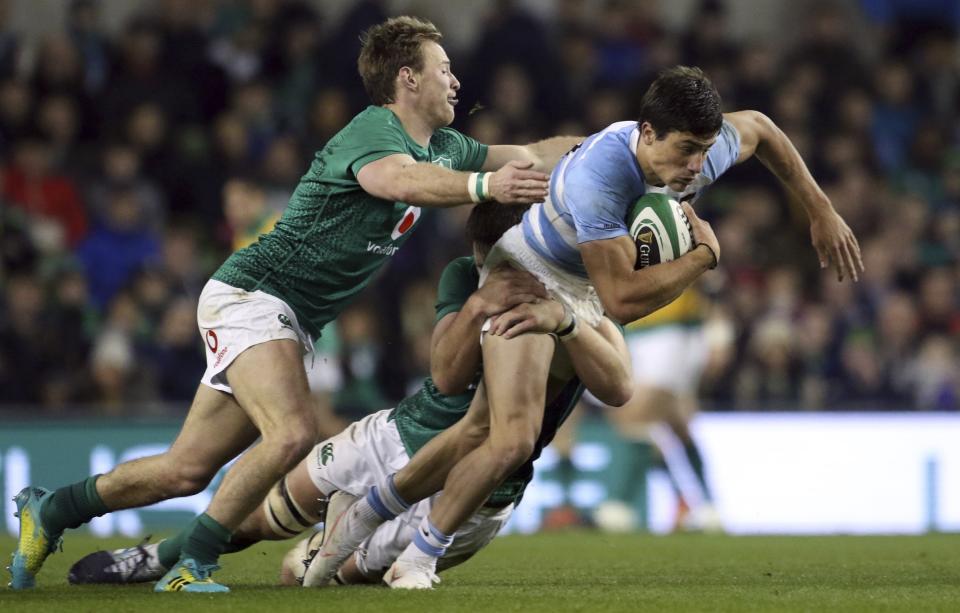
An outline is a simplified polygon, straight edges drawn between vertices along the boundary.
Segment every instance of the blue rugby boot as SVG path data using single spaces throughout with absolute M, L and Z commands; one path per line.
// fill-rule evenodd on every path
M 19 520 L 20 527 L 18 545 L 12 557 L 12 563 L 8 569 L 13 577 L 8 587 L 19 590 L 35 587 L 35 577 L 49 554 L 53 552 L 62 544 L 62 533 L 49 534 L 41 522 L 40 509 L 43 501 L 53 493 L 43 488 L 28 486 L 19 492 L 13 499 L 17 507 L 15 515 Z
M 155 584 L 154 592 L 226 593 L 230 591 L 228 587 L 214 582 L 211 577 L 212 572 L 220 568 L 216 565 L 202 565 L 192 558 L 182 558 Z

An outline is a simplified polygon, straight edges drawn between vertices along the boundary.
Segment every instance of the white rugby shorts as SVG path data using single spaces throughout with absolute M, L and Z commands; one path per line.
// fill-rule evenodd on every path
M 599 324 L 603 315 L 603 307 L 592 283 L 588 280 L 565 271 L 542 259 L 525 241 L 521 225 L 515 225 L 502 235 L 485 259 L 480 278 L 480 286 L 484 284 L 490 271 L 502 263 L 507 262 L 534 275 L 546 288 L 552 297 L 567 306 L 577 317 L 580 321 L 595 327 Z
M 326 495 L 340 489 L 355 496 L 364 496 L 370 487 L 385 483 L 389 475 L 398 471 L 410 461 L 394 421 L 388 419 L 391 410 L 382 410 L 353 423 L 342 432 L 318 444 L 308 457 L 308 473 L 315 486 Z M 370 576 L 383 573 L 410 543 L 420 522 L 431 511 L 433 499 L 427 499 L 413 505 L 404 513 L 380 526 L 361 546 L 356 558 L 361 571 Z M 499 532 L 510 517 L 513 508 L 511 504 L 499 509 L 483 508 L 475 514 L 461 527 L 444 557 L 438 563 L 438 569 L 442 570 L 463 562 L 489 543 Z
M 289 339 L 299 343 L 305 357 L 305 372 L 311 372 L 313 343 L 309 335 L 302 330 L 292 309 L 282 300 L 263 291 L 249 292 L 212 279 L 204 287 L 199 298 L 197 316 L 198 327 L 206 348 L 207 368 L 200 382 L 217 390 L 233 393 L 224 373 L 228 366 L 245 350 L 255 345 L 272 340 Z
M 631 356 L 634 379 L 637 384 L 667 390 L 679 395 L 695 394 L 708 358 L 708 349 L 702 326 L 665 325 L 646 329 L 628 331 L 625 339 Z

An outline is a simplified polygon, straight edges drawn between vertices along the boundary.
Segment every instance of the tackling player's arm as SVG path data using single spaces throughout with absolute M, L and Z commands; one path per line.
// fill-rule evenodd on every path
M 604 316 L 596 328 L 584 323 L 576 323 L 576 332 L 560 338 L 566 348 L 578 377 L 587 389 L 601 401 L 610 406 L 622 406 L 630 400 L 633 392 L 630 355 L 622 334 L 611 320 Z M 553 333 L 568 326 L 567 313 L 562 304 L 553 299 L 541 302 L 521 304 L 495 318 L 489 333 L 511 338 L 526 332 Z
M 423 207 L 452 207 L 471 202 L 471 193 L 468 186 L 472 173 L 452 170 L 428 162 L 418 162 L 407 154 L 392 154 L 364 165 L 356 174 L 359 183 L 364 191 L 376 197 Z M 530 169 L 531 162 L 512 161 L 505 163 L 488 176 L 488 196 L 498 202 L 512 204 L 529 204 L 542 201 L 547 195 L 548 175 Z
M 664 306 L 678 297 L 684 289 L 705 271 L 715 267 L 720 254 L 719 245 L 710 225 L 699 218 L 687 203 L 682 206 L 692 226 L 695 249 L 675 260 L 635 270 L 636 248 L 634 241 L 628 236 L 589 241 L 580 244 L 580 252 L 591 281 L 594 285 L 607 314 L 614 319 L 625 324 L 641 318 Z
M 573 339 L 564 341 L 576 373 L 585 386 L 602 402 L 610 406 L 617 407 L 622 406 L 630 400 L 634 390 L 630 355 L 622 333 L 610 319 L 604 317 L 597 328 L 584 324 L 578 324 L 581 328 Z
M 585 137 L 579 136 L 557 136 L 526 145 L 490 145 L 482 170 L 487 171 L 499 168 L 510 161 L 520 161 L 533 163 L 532 169 L 545 173 L 550 173 L 561 157 L 579 143 L 583 141 Z
M 446 314 L 436 323 L 431 340 L 431 376 L 438 390 L 446 396 L 463 393 L 474 380 L 480 368 L 481 347 L 479 342 L 482 327 L 487 318 L 502 313 L 519 304 L 548 297 L 545 288 L 534 276 L 526 272 L 503 266 L 491 271 L 484 285 L 471 294 L 460 310 Z
M 747 110 L 723 115 L 740 133 L 740 150 L 737 162 L 741 162 L 755 155 L 803 205 L 810 220 L 811 239 L 820 259 L 821 268 L 825 268 L 831 260 L 836 267 L 839 281 L 846 276 L 856 280 L 863 268 L 859 245 L 853 233 L 813 178 L 801 157 L 787 136 L 763 113 Z

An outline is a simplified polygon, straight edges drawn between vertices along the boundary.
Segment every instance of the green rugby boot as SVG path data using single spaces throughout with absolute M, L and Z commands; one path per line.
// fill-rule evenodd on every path
M 155 584 L 154 592 L 226 593 L 230 591 L 228 587 L 214 582 L 211 577 L 212 572 L 220 568 L 216 565 L 200 565 L 192 558 L 182 558 Z
M 35 578 L 47 557 L 61 545 L 63 533 L 49 534 L 42 525 L 40 517 L 40 510 L 42 502 L 53 493 L 43 488 L 28 486 L 19 492 L 13 499 L 17 506 L 15 516 L 19 518 L 20 527 L 18 545 L 12 557 L 12 564 L 8 568 L 12 577 L 9 587 L 18 590 L 35 587 Z

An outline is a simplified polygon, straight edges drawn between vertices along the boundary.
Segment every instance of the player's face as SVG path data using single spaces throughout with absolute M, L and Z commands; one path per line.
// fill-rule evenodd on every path
M 450 61 L 442 47 L 435 42 L 427 41 L 422 44 L 422 50 L 424 61 L 424 68 L 418 75 L 420 83 L 420 107 L 433 125 L 440 127 L 449 125 L 454 120 L 454 108 L 458 101 L 457 92 L 460 87 L 460 83 L 451 71 Z
M 644 123 L 641 129 L 642 154 L 638 151 L 642 167 L 649 183 L 664 185 L 678 192 L 682 192 L 696 177 L 702 171 L 708 151 L 716 140 L 716 135 L 706 139 L 687 132 L 669 132 L 664 139 L 656 139 L 656 133 L 649 124 Z

